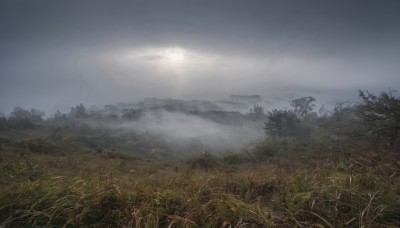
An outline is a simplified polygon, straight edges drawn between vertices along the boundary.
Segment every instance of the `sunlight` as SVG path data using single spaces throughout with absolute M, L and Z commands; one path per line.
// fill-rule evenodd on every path
M 163 56 L 165 59 L 172 63 L 179 63 L 185 61 L 186 57 L 183 49 L 175 48 L 173 49 L 168 49 L 164 51 Z
M 135 68 L 142 65 L 142 69 L 152 71 L 157 70 L 164 73 L 168 70 L 172 70 L 175 73 L 183 74 L 185 72 L 195 72 L 199 70 L 203 70 L 204 66 L 208 66 L 210 69 L 219 65 L 223 59 L 219 56 L 215 54 L 195 51 L 196 50 L 187 49 L 179 47 L 147 47 L 143 48 L 139 48 L 132 50 L 125 50 L 119 53 L 112 55 L 112 58 L 120 64 L 127 66 L 131 68 Z M 105 58 L 110 58 L 110 54 Z

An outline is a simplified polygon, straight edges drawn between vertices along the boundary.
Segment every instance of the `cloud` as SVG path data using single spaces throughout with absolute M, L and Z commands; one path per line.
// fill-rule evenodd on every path
M 61 104 L 73 105 L 81 102 L 99 104 L 137 100 L 147 96 L 168 96 L 184 98 L 218 98 L 237 93 L 261 94 L 272 96 L 282 94 L 327 93 L 339 100 L 360 88 L 377 90 L 400 85 L 397 61 L 400 57 L 400 30 L 399 1 L 379 1 L 360 0 L 325 2 L 311 0 L 301 1 L 177 1 L 88 1 L 72 3 L 68 1 L 6 1 L 0 2 L 0 87 L 0 96 L 5 98 L 0 101 L 0 110 L 6 112 L 16 105 L 44 108 L 57 106 Z M 177 47 L 183 49 L 188 60 L 180 64 L 171 65 L 161 51 Z

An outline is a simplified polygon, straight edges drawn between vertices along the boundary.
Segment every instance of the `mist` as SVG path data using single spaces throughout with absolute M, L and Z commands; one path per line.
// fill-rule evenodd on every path
M 83 104 L 87 109 L 111 105 L 126 104 L 131 108 L 144 111 L 140 118 L 123 122 L 112 122 L 102 121 L 100 125 L 108 128 L 143 134 L 158 135 L 168 142 L 179 144 L 197 144 L 220 150 L 244 147 L 247 143 L 264 137 L 263 122 L 267 120 L 250 121 L 248 117 L 251 108 L 256 104 L 264 108 L 265 113 L 274 109 L 290 109 L 290 102 L 296 98 L 312 96 L 316 98 L 315 113 L 322 105 L 331 111 L 338 102 L 359 102 L 358 89 L 375 92 L 398 87 L 400 83 L 398 63 L 400 58 L 399 3 L 395 1 L 376 2 L 355 0 L 324 3 L 312 0 L 300 2 L 288 1 L 254 1 L 247 3 L 240 1 L 181 1 L 175 0 L 159 2 L 89 1 L 74 3 L 66 1 L 5 1 L 0 2 L 0 112 L 7 116 L 18 106 L 28 109 L 34 108 L 44 113 L 46 119 L 51 119 L 56 111 L 67 114 L 78 104 Z M 196 113 L 166 110 L 163 106 L 163 99 L 174 99 L 187 104 L 194 100 L 206 101 L 203 108 L 196 104 Z M 160 106 L 153 110 L 146 106 L 153 99 L 158 100 Z M 223 122 L 225 116 L 236 115 L 237 121 Z M 241 96 L 258 95 L 256 100 L 241 100 Z M 89 123 L 93 128 L 99 123 Z M 121 117 L 123 108 L 117 113 Z
M 358 88 L 378 91 L 400 85 L 397 61 L 400 57 L 398 1 L 386 1 L 382 3 L 355 0 L 324 3 L 310 0 L 301 2 L 285 1 L 254 1 L 250 4 L 239 1 L 167 1 L 159 2 L 89 1 L 74 3 L 63 1 L 6 1 L 0 2 L 0 97 L 0 111 L 7 114 L 16 106 L 34 107 L 50 113 L 62 108 L 67 109 L 79 103 L 90 105 L 102 105 L 123 102 L 136 102 L 147 97 L 218 100 L 233 94 L 259 94 L 265 97 L 278 97 L 286 99 L 303 96 L 318 96 L 320 101 L 333 103 L 344 100 L 356 100 Z M 179 61 L 171 61 L 171 52 L 177 52 L 185 58 Z
M 203 151 L 207 151 L 215 153 L 229 151 L 235 151 L 244 148 L 250 143 L 264 138 L 264 130 L 261 125 L 254 123 L 245 123 L 241 122 L 230 125 L 218 123 L 211 120 L 191 115 L 180 113 L 173 113 L 166 111 L 159 111 L 148 113 L 136 121 L 122 123 L 112 127 L 129 131 L 154 135 L 158 135 L 164 139 L 169 143 L 183 147 L 188 149 L 187 154 L 199 152 L 200 151 L 191 151 L 190 146 L 199 146 Z
M 0 0 L 0 227 L 400 227 L 400 0 L 106 0 Z

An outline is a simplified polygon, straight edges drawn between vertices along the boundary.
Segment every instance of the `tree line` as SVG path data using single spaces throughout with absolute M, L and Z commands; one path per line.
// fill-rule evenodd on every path
M 336 125 L 341 122 L 344 124 L 339 134 L 345 134 L 349 136 L 356 136 L 371 140 L 377 144 L 381 144 L 388 148 L 393 149 L 399 143 L 400 129 L 400 98 L 394 95 L 396 91 L 392 90 L 380 92 L 378 95 L 367 91 L 360 90 L 359 93 L 361 100 L 358 104 L 345 106 L 345 103 L 337 103 L 331 115 L 324 114 L 318 117 L 313 111 L 316 99 L 313 97 L 304 97 L 293 100 L 291 104 L 292 109 L 275 109 L 268 111 L 266 115 L 268 119 L 265 123 L 264 127 L 266 134 L 272 137 L 307 137 L 314 128 L 328 121 L 334 122 Z

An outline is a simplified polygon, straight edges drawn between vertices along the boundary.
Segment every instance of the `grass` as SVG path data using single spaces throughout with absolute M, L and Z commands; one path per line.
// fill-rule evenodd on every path
M 38 154 L 28 153 L 23 156 L 3 150 L 0 168 L 0 227 L 36 226 L 71 227 L 75 226 L 148 227 L 374 227 L 400 227 L 400 170 L 399 155 L 394 153 L 379 154 L 374 152 L 354 153 L 342 155 L 315 157 L 301 160 L 288 157 L 274 157 L 265 162 L 232 164 L 220 161 L 217 166 L 202 168 L 181 163 L 148 161 L 102 156 L 96 153 Z

